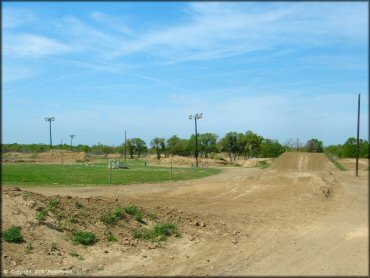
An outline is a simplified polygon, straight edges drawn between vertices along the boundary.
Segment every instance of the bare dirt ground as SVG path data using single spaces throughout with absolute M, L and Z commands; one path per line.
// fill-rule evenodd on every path
M 321 154 L 295 153 L 285 153 L 268 169 L 236 167 L 224 169 L 221 174 L 198 180 L 176 182 L 107 187 L 59 188 L 34 188 L 26 190 L 35 193 L 35 198 L 41 202 L 43 198 L 60 195 L 63 202 L 80 200 L 84 202 L 96 202 L 95 208 L 131 202 L 149 211 L 156 211 L 161 219 L 177 221 L 180 225 L 182 238 L 171 237 L 166 243 L 156 246 L 130 238 L 129 232 L 137 223 L 131 223 L 126 230 L 122 229 L 119 241 L 115 243 L 108 243 L 103 240 L 94 246 L 85 248 L 74 246 L 58 232 L 45 225 L 25 228 L 25 239 L 35 239 L 34 254 L 24 254 L 25 243 L 20 245 L 5 243 L 2 249 L 4 269 L 81 269 L 89 275 L 368 275 L 368 178 L 368 171 L 360 171 L 360 177 L 356 178 L 353 171 L 340 171 Z M 30 219 L 34 219 L 36 212 L 30 209 L 32 205 L 23 200 L 20 191 L 10 191 L 3 194 L 3 229 L 15 224 L 22 226 Z M 56 241 L 60 247 L 60 251 L 48 252 L 49 241 Z M 86 260 L 78 260 L 67 254 L 74 248 Z M 95 231 L 101 236 L 105 227 L 96 224 Z
M 338 159 L 338 162 L 342 164 L 346 169 L 350 170 L 354 170 L 356 166 L 356 159 L 354 158 L 345 158 L 341 159 Z M 359 169 L 362 170 L 369 170 L 369 159 L 364 158 L 360 158 L 359 161 Z

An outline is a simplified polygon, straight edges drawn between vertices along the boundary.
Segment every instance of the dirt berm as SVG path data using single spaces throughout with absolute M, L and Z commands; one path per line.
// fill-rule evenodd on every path
M 279 157 L 274 166 L 274 169 L 281 171 L 325 171 L 330 167 L 329 162 L 325 155 L 321 153 L 316 153 L 294 152 L 286 152 Z

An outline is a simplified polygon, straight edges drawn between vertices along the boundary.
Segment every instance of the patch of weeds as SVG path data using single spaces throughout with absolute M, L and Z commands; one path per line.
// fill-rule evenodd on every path
M 73 233 L 73 242 L 76 244 L 88 245 L 92 245 L 97 242 L 97 238 L 95 234 L 91 232 L 87 232 L 80 231 Z
M 47 213 L 48 215 L 49 209 L 47 208 L 42 209 L 38 214 L 37 213 L 36 219 L 41 222 L 45 221 L 46 219 Z
M 60 202 L 59 198 L 56 197 L 54 198 L 53 199 L 49 201 L 49 208 L 52 210 L 56 208 L 59 204 Z
M 263 160 L 264 161 L 259 161 L 258 164 L 261 169 L 264 169 L 269 167 L 270 165 L 267 161 Z
M 117 240 L 117 238 L 113 235 L 109 235 L 107 238 L 108 241 L 112 242 L 116 242 Z
M 32 253 L 33 247 L 31 243 L 28 243 L 26 247 L 26 253 L 28 254 Z
M 51 251 L 57 251 L 58 250 L 57 243 L 53 242 L 51 245 Z
M 61 212 L 57 214 L 57 220 L 60 221 L 60 220 L 64 219 L 65 216 L 63 212 Z
M 75 257 L 79 259 L 80 260 L 84 260 L 84 259 L 81 255 L 74 251 L 71 251 L 69 254 L 73 257 Z
M 84 208 L 83 204 L 77 201 L 75 204 L 78 209 L 80 209 Z
M 2 237 L 6 242 L 13 243 L 20 243 L 24 242 L 23 236 L 22 235 L 20 231 L 22 229 L 19 227 L 13 227 L 7 230 L 2 233 Z
M 23 200 L 27 201 L 28 200 L 31 198 L 31 193 L 29 192 L 24 192 L 23 195 Z
M 328 158 L 339 170 L 343 171 L 347 171 L 347 169 L 345 167 L 332 157 L 332 155 L 331 155 L 327 152 L 325 152 L 325 154 Z
M 41 222 L 45 221 L 49 211 L 55 211 L 56 207 L 58 206 L 60 202 L 59 198 L 56 197 L 49 201 L 48 206 L 40 211 L 36 217 L 36 219 L 40 221 Z
M 145 239 L 143 240 L 160 241 L 166 241 L 169 236 L 174 235 L 177 237 L 180 236 L 177 225 L 174 223 L 157 223 L 154 227 L 153 229 L 143 229 L 134 231 L 134 238 Z
M 115 209 L 114 211 L 108 211 L 103 214 L 101 218 L 102 222 L 103 222 L 107 225 L 113 226 L 114 225 L 121 219 L 125 216 L 124 215 L 123 211 L 119 209 Z
M 142 219 L 143 217 L 141 209 L 134 205 L 130 204 L 124 208 L 125 212 L 130 215 L 133 215 L 138 222 L 142 222 L 143 221 Z
M 148 212 L 147 215 L 148 218 L 152 220 L 154 220 L 158 219 L 158 217 L 156 213 L 154 212 Z

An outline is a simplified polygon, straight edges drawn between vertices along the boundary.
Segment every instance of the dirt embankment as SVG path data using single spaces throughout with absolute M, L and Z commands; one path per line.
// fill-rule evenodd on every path
M 33 197 L 44 205 L 57 194 L 61 197 L 61 205 L 66 207 L 68 218 L 76 212 L 74 206 L 76 201 L 82 202 L 87 207 L 91 205 L 92 214 L 99 215 L 99 208 L 130 203 L 136 204 L 144 210 L 157 212 L 161 221 L 178 221 L 182 232 L 182 238 L 170 237 L 167 243 L 152 249 L 149 243 L 130 238 L 130 232 L 141 224 L 130 218 L 125 226 L 113 231 L 120 239 L 115 243 L 108 243 L 104 238 L 105 225 L 92 216 L 86 216 L 87 226 L 76 226 L 94 230 L 102 240 L 92 247 L 82 248 L 74 246 L 68 238 L 68 231 L 61 233 L 45 225 L 24 226 L 25 240 L 35 240 L 34 249 L 37 260 L 25 252 L 26 244 L 17 245 L 6 243 L 3 247 L 3 254 L 7 256 L 3 261 L 6 266 L 22 270 L 22 265 L 35 268 L 46 267 L 49 262 L 45 261 L 49 247 L 53 241 L 61 243 L 62 252 L 47 256 L 55 268 L 85 269 L 88 274 L 97 275 L 316 275 L 368 275 L 368 172 L 361 172 L 357 179 L 351 171 L 339 171 L 322 156 L 300 153 L 289 153 L 282 156 L 274 167 L 265 169 L 253 168 L 225 168 L 221 174 L 198 180 L 124 186 L 71 188 L 34 188 L 27 190 L 36 193 Z M 3 225 L 6 229 L 13 224 L 25 225 L 37 215 L 31 200 L 23 201 L 23 191 L 13 191 L 5 194 L 3 206 Z M 79 260 L 69 255 L 70 249 L 82 254 L 85 260 Z M 200 219 L 197 226 L 191 221 Z M 77 218 L 82 224 L 85 219 Z M 127 246 L 126 239 L 131 243 Z

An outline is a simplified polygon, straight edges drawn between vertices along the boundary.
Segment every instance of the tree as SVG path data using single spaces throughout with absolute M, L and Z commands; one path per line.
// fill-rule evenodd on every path
M 136 149 L 135 146 L 136 148 L 135 141 L 132 139 L 128 139 L 127 142 L 127 150 L 129 154 L 131 159 L 133 159 L 133 155 L 134 155 Z
M 230 132 L 226 134 L 224 138 L 221 139 L 220 143 L 222 147 L 222 151 L 224 151 L 228 153 L 230 161 L 231 162 L 236 159 L 237 154 L 240 152 L 240 146 L 238 143 L 238 133 L 236 132 Z
M 280 144 L 277 140 L 265 139 L 261 142 L 260 149 L 259 157 L 268 158 L 272 158 L 280 156 L 281 154 L 285 152 L 285 147 Z
M 208 154 L 217 151 L 217 149 L 216 145 L 218 136 L 216 134 L 212 133 L 205 133 L 199 135 L 200 149 L 203 154 L 204 152 L 205 157 L 208 158 Z
M 161 155 L 165 149 L 165 139 L 163 138 L 159 138 L 157 137 L 153 139 L 150 144 L 153 149 L 155 149 L 157 156 L 158 159 L 162 158 L 161 157 Z
M 251 131 L 247 131 L 243 140 L 245 141 L 244 146 L 244 156 L 248 158 L 252 157 L 256 157 L 258 154 L 259 148 L 263 140 L 263 137 L 256 134 Z
M 308 140 L 307 144 L 306 145 L 306 149 L 308 152 L 312 152 L 321 153 L 323 152 L 323 143 L 317 139 L 313 139 L 315 138 Z
M 137 154 L 139 160 L 141 154 L 145 152 L 147 149 L 145 141 L 140 138 L 133 138 L 132 141 L 133 139 L 136 154 Z

